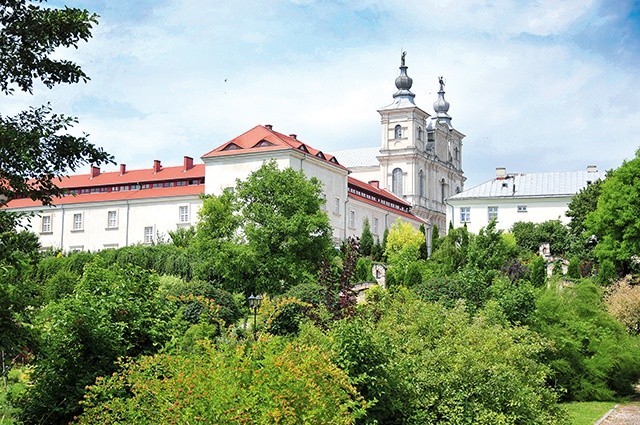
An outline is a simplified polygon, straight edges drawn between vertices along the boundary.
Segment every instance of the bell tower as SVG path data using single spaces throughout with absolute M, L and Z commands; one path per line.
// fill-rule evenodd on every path
M 441 233 L 446 231 L 446 198 L 462 190 L 464 178 L 461 166 L 463 134 L 454 129 L 451 124 L 451 118 L 448 114 L 449 104 L 444 98 L 444 78 L 439 78 L 440 87 L 437 100 L 434 104 L 435 115 L 432 116 L 415 104 L 415 94 L 410 91 L 414 80 L 408 76 L 406 62 L 406 52 L 402 52 L 399 73 L 395 81 L 396 91 L 393 95 L 393 103 L 378 110 L 381 117 L 381 138 L 382 144 L 378 158 L 380 165 L 380 182 L 382 187 L 409 202 L 413 207 L 414 214 L 438 226 Z

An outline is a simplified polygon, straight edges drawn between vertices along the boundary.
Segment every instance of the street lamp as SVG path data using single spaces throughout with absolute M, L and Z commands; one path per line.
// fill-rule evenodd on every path
M 257 332 L 256 323 L 257 313 L 257 309 L 260 307 L 262 299 L 261 295 L 254 296 L 252 293 L 248 298 L 249 307 L 253 309 L 254 315 L 254 322 L 253 326 L 254 340 L 258 339 L 256 334 Z

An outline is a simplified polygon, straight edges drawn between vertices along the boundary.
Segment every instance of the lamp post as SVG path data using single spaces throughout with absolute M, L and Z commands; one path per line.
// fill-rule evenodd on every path
M 256 325 L 257 313 L 257 309 L 260 307 L 262 299 L 261 295 L 254 296 L 252 293 L 248 298 L 249 307 L 253 309 L 254 315 L 254 322 L 253 326 L 254 340 L 258 339 L 257 338 L 257 330 Z

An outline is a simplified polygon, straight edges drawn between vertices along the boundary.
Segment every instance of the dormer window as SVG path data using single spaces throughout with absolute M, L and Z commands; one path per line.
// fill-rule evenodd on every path
M 322 159 L 326 159 L 324 154 L 320 151 L 316 154 L 316 157 L 318 157 Z
M 301 144 L 298 148 L 298 149 L 307 153 L 309 153 L 308 149 L 307 148 L 304 144 Z
M 266 140 L 263 139 L 255 145 L 254 144 L 254 148 L 265 147 L 274 146 L 274 145 Z
M 222 151 L 238 150 L 241 149 L 239 146 L 233 143 L 229 143 L 227 146 L 222 149 Z
M 400 139 L 402 136 L 402 128 L 400 125 L 396 125 L 394 129 L 394 138 L 396 139 Z

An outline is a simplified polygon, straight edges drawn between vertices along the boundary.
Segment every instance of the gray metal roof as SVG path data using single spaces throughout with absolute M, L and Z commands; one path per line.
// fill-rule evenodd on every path
M 380 153 L 380 147 L 366 147 L 362 148 L 347 149 L 331 152 L 336 158 L 340 164 L 348 168 L 361 167 L 378 166 L 379 164 L 377 157 Z
M 529 173 L 510 173 L 502 178 L 496 178 L 464 191 L 449 198 L 449 200 L 492 198 L 515 198 L 572 196 L 592 182 L 605 178 L 607 172 L 594 170 L 590 171 L 582 170 L 580 171 L 572 171 Z

